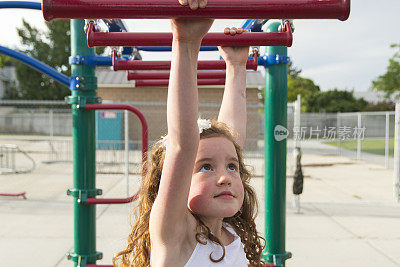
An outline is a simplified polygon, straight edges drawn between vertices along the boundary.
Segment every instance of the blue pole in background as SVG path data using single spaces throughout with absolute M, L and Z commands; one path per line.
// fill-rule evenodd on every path
M 39 2 L 35 2 L 17 1 L 0 1 L 0 8 L 19 8 L 30 9 L 41 10 L 41 3 Z
M 37 70 L 38 71 L 47 75 L 64 85 L 68 87 L 69 87 L 70 83 L 70 78 L 47 65 L 43 63 L 38 60 L 28 56 L 24 54 L 5 47 L 4 46 L 0 46 L 0 53 L 18 60 L 27 65 Z

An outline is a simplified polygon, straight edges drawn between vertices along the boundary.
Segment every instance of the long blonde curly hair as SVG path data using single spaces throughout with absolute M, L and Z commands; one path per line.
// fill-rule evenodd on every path
M 149 222 L 152 206 L 157 196 L 165 157 L 165 147 L 161 139 L 153 145 L 149 165 L 146 173 L 142 180 L 141 188 L 138 195 L 138 205 L 134 211 L 136 219 L 128 238 L 128 243 L 126 249 L 116 254 L 113 259 L 114 266 L 150 266 L 150 253 L 151 249 L 150 245 Z M 244 199 L 241 209 L 232 217 L 224 218 L 223 221 L 229 224 L 235 231 L 241 239 L 248 262 L 252 266 L 261 266 L 266 263 L 262 259 L 262 252 L 265 246 L 265 239 L 259 235 L 256 229 L 255 218 L 257 214 L 258 206 L 256 195 L 254 190 L 249 184 L 251 173 L 247 170 L 243 160 L 242 150 L 239 145 L 235 142 L 234 135 L 228 126 L 222 122 L 212 121 L 210 128 L 204 129 L 200 135 L 200 139 L 216 137 L 225 137 L 233 143 L 238 157 L 239 165 L 239 172 L 244 188 Z M 198 242 L 204 245 L 204 240 L 209 240 L 218 244 L 222 247 L 223 251 L 222 257 L 218 259 L 213 259 L 210 254 L 211 262 L 219 262 L 225 257 L 225 249 L 219 239 L 212 234 L 210 230 L 197 215 L 192 213 L 197 222 L 197 233 L 195 237 Z

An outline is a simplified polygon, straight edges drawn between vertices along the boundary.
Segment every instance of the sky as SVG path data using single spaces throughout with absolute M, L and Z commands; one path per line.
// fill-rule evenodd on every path
M 350 17 L 347 21 L 331 20 L 294 20 L 295 28 L 293 46 L 288 49 L 288 54 L 296 67 L 302 70 L 301 76 L 312 79 L 323 90 L 329 90 L 335 88 L 343 90 L 365 91 L 369 90 L 372 81 L 386 72 L 389 58 L 394 54 L 394 50 L 390 48 L 391 44 L 400 42 L 398 15 L 400 11 L 400 0 L 352 0 Z M 21 26 L 23 18 L 36 28 L 45 29 L 44 20 L 40 11 L 19 9 L 1 9 L 0 22 L 3 27 L 0 31 L 0 45 L 12 48 L 20 46 L 16 28 Z M 124 20 L 130 32 L 170 32 L 169 20 Z M 222 32 L 225 27 L 242 25 L 243 20 L 216 20 L 210 31 L 215 32 Z M 170 53 L 141 52 L 144 60 L 170 60 Z M 198 59 L 219 59 L 218 52 L 201 52 Z

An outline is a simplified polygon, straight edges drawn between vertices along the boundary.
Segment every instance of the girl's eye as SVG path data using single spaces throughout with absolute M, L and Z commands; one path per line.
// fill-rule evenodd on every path
M 201 167 L 200 171 L 212 171 L 212 168 L 210 164 L 205 164 Z
M 234 164 L 232 163 L 228 165 L 228 170 L 231 171 L 237 171 L 237 166 Z

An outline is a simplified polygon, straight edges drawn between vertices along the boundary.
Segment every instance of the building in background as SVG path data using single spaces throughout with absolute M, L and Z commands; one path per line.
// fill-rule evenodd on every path
M 167 98 L 167 87 L 135 87 L 134 81 L 127 81 L 127 75 L 125 71 L 111 71 L 110 68 L 98 68 L 96 70 L 96 75 L 98 79 L 98 96 L 102 97 L 104 103 L 110 102 L 129 103 L 133 105 L 141 111 L 147 119 L 149 130 L 149 141 L 159 140 L 160 136 L 166 134 L 167 128 L 166 106 Z M 259 137 L 259 108 L 262 107 L 259 98 L 259 92 L 264 89 L 264 78 L 260 72 L 256 71 L 247 71 L 247 78 L 247 143 L 246 145 L 248 149 L 255 148 Z M 218 114 L 224 90 L 224 85 L 217 85 L 213 86 L 199 86 L 199 117 L 210 119 L 217 119 Z M 139 141 L 141 137 L 141 130 L 140 121 L 134 116 L 130 116 L 129 123 L 130 140 Z
M 15 82 L 16 84 L 16 76 L 14 63 L 10 62 L 6 62 L 5 66 L 2 68 L 0 68 L 0 99 L 3 99 L 7 91 L 8 90 L 9 90 L 11 85 Z

